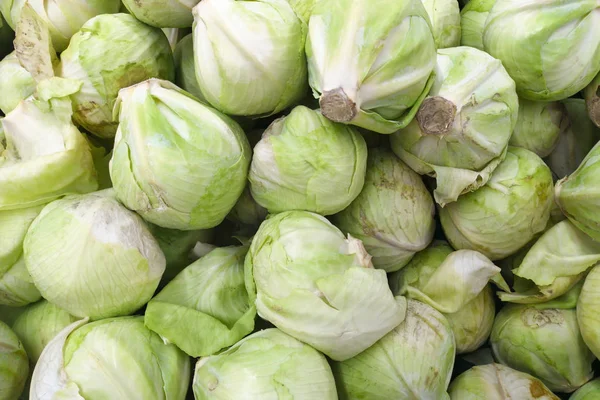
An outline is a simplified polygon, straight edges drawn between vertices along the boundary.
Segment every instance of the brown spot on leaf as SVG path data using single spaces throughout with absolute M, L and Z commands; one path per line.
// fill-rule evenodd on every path
M 552 398 L 552 394 L 540 381 L 536 380 L 532 380 L 530 384 L 530 392 L 532 397 L 534 398 L 538 398 L 546 396 L 551 396 Z

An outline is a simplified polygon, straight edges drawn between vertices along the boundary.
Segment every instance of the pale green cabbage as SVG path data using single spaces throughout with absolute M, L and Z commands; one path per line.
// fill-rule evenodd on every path
M 159 336 L 144 327 L 143 316 L 129 317 L 109 318 L 87 324 L 85 320 L 77 321 L 63 329 L 49 342 L 34 369 L 29 400 L 61 399 L 85 400 L 98 399 L 161 400 L 185 400 L 190 378 L 190 359 L 174 345 L 164 343 Z
M 74 113 L 73 118 L 76 123 L 92 133 L 103 138 L 113 138 L 116 132 L 118 122 L 113 120 L 113 109 L 119 90 L 151 78 L 174 80 L 174 62 L 170 45 L 164 33 L 158 28 L 151 27 L 137 20 L 133 16 L 126 14 L 99 15 L 87 21 L 73 37 L 68 47 L 60 56 L 60 63 L 55 73 L 61 77 L 78 80 L 82 83 L 81 89 L 72 96 Z
M 150 79 L 120 91 L 115 108 L 120 120 L 110 166 L 110 174 L 117 197 L 124 205 L 140 214 L 145 220 L 166 228 L 185 230 L 191 230 L 212 228 L 222 222 L 234 205 L 245 187 L 251 152 L 248 142 L 240 126 L 233 120 L 218 111 L 199 102 L 187 93 L 170 82 L 154 79 Z
M 332 369 L 337 383 L 339 398 L 343 400 L 357 400 L 361 399 L 378 400 L 401 399 L 424 399 L 439 400 L 450 399 L 446 391 L 451 378 L 455 355 L 454 335 L 446 318 L 432 307 L 414 300 L 408 300 L 408 305 L 406 319 L 380 340 L 363 352 L 350 359 L 340 362 L 332 362 Z
M 344 360 L 352 357 L 368 348 L 400 323 L 405 317 L 406 300 L 402 297 L 395 298 L 389 288 L 385 271 L 373 268 L 370 257 L 359 240 L 349 236 L 347 240 L 342 233 L 325 218 L 316 214 L 300 211 L 291 211 L 273 215 L 262 224 L 253 239 L 245 263 L 246 283 L 251 302 L 255 304 L 259 315 L 286 333 L 310 345 L 335 360 Z
M 405 266 L 416 252 L 423 250 L 432 240 L 435 229 L 434 213 L 435 209 L 432 197 L 419 176 L 389 150 L 374 148 L 369 150 L 364 187 L 359 195 L 347 208 L 335 215 L 333 221 L 341 230 L 361 240 L 369 254 L 373 256 L 372 261 L 374 266 L 389 272 L 395 271 Z
M 457 377 L 450 386 L 449 391 L 451 400 L 504 400 L 508 399 L 531 400 L 560 400 L 540 380 L 526 373 L 515 370 L 501 364 L 486 364 L 488 365 L 475 366 Z
M 25 262 L 36 286 L 44 298 L 75 316 L 96 319 L 132 314 L 150 299 L 157 287 L 165 268 L 165 258 L 158 244 L 140 217 L 127 209 L 116 200 L 111 189 L 86 195 L 73 195 L 53 202 L 45 207 L 29 228 L 23 245 Z
M 460 14 L 461 36 L 460 44 L 463 46 L 469 46 L 480 50 L 484 50 L 483 39 L 483 31 L 488 15 L 496 0 L 470 0 L 462 9 Z
M 306 26 L 296 15 L 286 0 L 202 0 L 194 8 L 193 43 L 195 63 L 195 71 L 199 87 L 205 99 L 214 107 L 227 114 L 255 116 L 274 114 L 298 102 L 307 92 L 307 69 L 304 49 L 306 34 Z
M 14 307 L 27 305 L 40 299 L 41 295 L 34 285 L 31 277 L 27 271 L 23 257 L 23 242 L 28 229 L 31 224 L 43 208 L 43 206 L 38 206 L 30 208 L 4 211 L 0 211 L 0 236 L 1 240 L 0 249 L 0 304 Z
M 4 0 L 0 2 L 0 11 L 10 26 L 15 30 L 20 20 L 22 9 L 27 4 L 31 7 L 48 28 L 52 39 L 53 47 L 59 52 L 64 50 L 67 46 L 72 36 L 90 19 L 101 14 L 112 14 L 118 12 L 121 4 L 120 0 L 63 0 L 53 1 L 49 3 L 43 0 Z
M 263 134 L 261 139 L 255 147 L 249 174 L 250 188 L 253 198 L 262 206 L 272 213 L 290 210 L 302 210 L 315 212 L 324 215 L 334 214 L 346 208 L 359 194 L 363 187 L 367 161 L 367 147 L 363 138 L 354 128 L 332 122 L 318 112 L 303 106 L 297 106 L 285 117 L 275 120 Z
M 497 0 L 487 17 L 483 31 L 483 42 L 485 50 L 494 57 L 500 60 L 516 83 L 517 91 L 521 97 L 531 100 L 551 101 L 564 99 L 573 95 L 585 88 L 600 70 L 600 4 L 595 0 L 578 0 L 566 2 L 559 0 L 543 0 L 532 3 L 519 0 Z
M 389 276 L 390 285 L 394 294 L 404 295 L 427 304 L 444 313 L 455 313 L 459 311 L 468 303 L 477 297 L 487 285 L 491 278 L 500 273 L 500 268 L 496 266 L 486 257 L 478 252 L 470 250 L 459 250 L 455 251 L 445 242 L 436 242 L 431 246 L 417 254 L 407 266 Z
M 456 0 L 421 0 L 425 8 L 430 19 L 434 36 L 436 46 L 438 49 L 443 48 L 455 47 L 460 45 L 461 31 L 459 2 Z
M 0 321 L 0 400 L 13 400 L 17 399 L 23 390 L 28 376 L 29 370 L 28 358 L 22 344 L 16 334 L 4 323 Z
M 482 346 L 488 339 L 492 329 L 495 316 L 495 300 L 492 289 L 490 285 L 486 285 L 484 289 L 472 300 L 455 313 L 444 314 L 450 325 L 454 334 L 456 345 L 456 353 L 461 354 L 473 352 Z
M 490 280 L 498 281 L 500 285 L 506 285 L 499 275 L 500 269 L 480 253 L 469 250 L 454 251 L 446 242 L 436 241 L 426 249 L 420 252 L 402 269 L 389 275 L 389 282 L 393 293 L 421 301 L 444 313 L 454 333 L 457 353 L 460 354 L 477 349 L 487 338 L 491 330 L 495 312 L 493 294 L 488 284 Z
M 569 397 L 569 400 L 595 400 L 599 398 L 600 394 L 600 378 L 597 378 L 587 383 L 580 388 Z
M 430 88 L 432 74 L 435 64 L 435 44 L 431 24 L 426 11 L 420 0 L 329 0 L 315 2 L 310 15 L 306 51 L 308 60 L 309 82 L 315 97 L 319 99 L 322 114 L 335 121 L 355 125 L 380 133 L 391 133 L 405 126 L 410 122 Z
M 495 358 L 499 362 L 523 372 L 528 373 L 538 378 L 551 390 L 561 392 L 573 392 L 593 377 L 592 363 L 595 359 L 594 354 L 588 349 L 581 336 L 578 326 L 576 313 L 576 309 L 565 309 L 551 308 L 545 304 L 537 305 L 507 305 L 502 308 L 496 317 L 490 339 Z
M 324 356 L 311 347 L 276 329 L 266 329 L 248 336 L 218 355 L 202 358 L 197 362 L 192 387 L 196 400 L 228 400 L 238 398 L 249 400 L 280 400 L 285 398 L 297 400 L 337 400 L 335 381 L 330 368 Z
M 594 266 L 585 279 L 577 304 L 577 318 L 582 337 L 588 348 L 593 352 L 596 357 L 600 357 L 600 315 L 598 312 L 600 305 L 600 266 Z
M 195 70 L 193 48 L 193 35 L 189 34 L 181 39 L 176 45 L 174 51 L 175 73 L 175 83 L 180 87 L 197 98 L 202 101 L 206 101 L 203 96 L 196 77 Z
M 552 153 L 560 139 L 561 131 L 567 129 L 570 123 L 567 109 L 562 102 L 542 102 L 519 99 L 519 113 L 516 125 L 509 142 L 510 145 L 525 148 L 535 153 L 542 158 L 547 156 Z
M 192 9 L 201 0 L 123 0 L 123 4 L 131 14 L 139 20 L 149 25 L 161 28 L 184 28 L 192 26 L 193 20 Z
M 562 211 L 576 227 L 584 232 L 596 240 L 600 240 L 600 230 L 598 222 L 600 215 L 597 211 L 600 203 L 600 197 L 597 188 L 600 183 L 600 176 L 599 172 L 600 164 L 600 159 L 598 155 L 600 152 L 600 143 L 598 143 L 588 153 L 575 172 L 557 182 L 555 190 L 556 201 Z
M 476 190 L 486 183 L 497 166 L 504 159 L 509 140 L 518 119 L 518 101 L 513 80 L 509 77 L 500 61 L 479 50 L 467 46 L 438 50 L 435 80 L 431 90 L 419 109 L 415 119 L 405 128 L 393 134 L 391 140 L 392 150 L 416 172 L 436 177 L 435 201 L 442 206 L 454 201 L 462 194 Z
M 68 312 L 45 300 L 41 300 L 24 308 L 12 324 L 12 328 L 21 341 L 28 355 L 30 363 L 33 369 L 46 345 L 61 331 L 66 327 L 78 319 L 68 313 Z
M 516 252 L 546 228 L 553 200 L 553 185 L 551 171 L 536 154 L 525 149 L 510 146 L 506 157 L 494 171 L 489 181 L 477 191 L 463 195 L 455 202 L 448 204 L 439 210 L 442 226 L 448 240 L 454 248 L 477 250 L 492 260 L 502 259 Z

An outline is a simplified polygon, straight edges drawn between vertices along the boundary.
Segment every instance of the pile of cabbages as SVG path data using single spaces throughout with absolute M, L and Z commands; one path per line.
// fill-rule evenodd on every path
M 503 400 L 600 400 L 600 264 L 600 2 L 596 0 L 470 0 L 236 0 L 0 0 L 0 223 L 0 400 Z

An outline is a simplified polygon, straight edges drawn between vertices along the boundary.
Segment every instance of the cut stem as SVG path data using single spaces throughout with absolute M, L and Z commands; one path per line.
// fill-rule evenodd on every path
M 421 129 L 425 134 L 432 135 L 443 135 L 450 132 L 456 115 L 457 108 L 455 104 L 445 98 L 438 96 L 426 98 L 421 105 L 416 116 L 417 121 Z
M 326 117 L 334 122 L 347 123 L 353 120 L 356 116 L 358 111 L 355 102 L 349 98 L 342 88 L 337 88 L 332 90 L 323 92 L 323 93 L 319 101 L 321 109 L 321 113 Z

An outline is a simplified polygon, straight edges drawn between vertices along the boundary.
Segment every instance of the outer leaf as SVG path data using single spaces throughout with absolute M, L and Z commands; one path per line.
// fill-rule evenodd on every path
M 4 150 L 0 144 L 0 210 L 7 210 L 31 207 L 47 203 L 63 195 L 73 193 L 86 193 L 96 190 L 98 184 L 89 147 L 85 139 L 71 121 L 71 103 L 67 96 L 77 89 L 71 83 L 58 79 L 51 79 L 41 83 L 39 87 L 39 99 L 32 99 L 20 103 L 18 107 L 1 120 L 6 146 Z
M 49 27 L 45 22 L 35 11 L 30 2 L 26 1 L 22 7 L 19 22 L 16 27 L 15 52 L 20 63 L 31 75 L 37 82 L 50 78 L 54 76 L 54 68 L 58 61 L 57 53 L 53 47 Z
M 527 304 L 547 302 L 565 294 L 585 277 L 586 272 L 600 261 L 600 244 L 592 240 L 571 223 L 566 220 L 558 223 L 544 233 L 526 253 L 516 268 L 511 271 L 516 276 L 514 293 L 501 292 L 497 293 L 502 301 Z
M 16 210 L 0 211 L 0 238 L 2 238 L 2 243 L 0 246 L 0 276 L 6 272 L 18 261 L 22 254 L 22 247 L 25 236 L 30 225 L 40 212 L 44 206 L 38 206 L 34 207 Z
M 451 253 L 424 285 L 421 290 L 417 289 L 413 292 L 409 286 L 408 291 L 412 297 L 419 299 L 422 297 L 416 293 L 421 293 L 435 304 L 434 308 L 442 312 L 449 313 L 457 312 L 480 293 L 494 275 L 500 272 L 500 269 L 480 253 L 467 250 L 461 250 Z
M 0 304 L 16 307 L 24 306 L 31 303 L 38 301 L 42 296 L 34 284 L 33 280 L 28 271 L 23 256 L 0 277 Z
M 35 84 L 33 78 L 30 73 L 21 66 L 14 50 L 0 62 L 0 92 L 2 95 L 0 98 L 0 110 L 6 115 L 18 106 L 19 102 L 32 95 L 35 89 Z
M 197 81 L 195 71 L 193 48 L 193 34 L 188 34 L 177 43 L 174 52 L 174 57 L 176 72 L 175 83 L 180 87 L 196 97 L 198 99 L 202 101 L 206 101 L 203 96 Z
M 453 251 L 447 244 L 439 244 L 438 246 L 447 247 L 449 252 L 445 258 L 439 258 L 436 253 L 444 250 L 433 248 L 431 253 L 428 249 L 418 254 L 405 268 L 391 276 L 390 280 L 398 282 L 398 289 L 396 293 L 415 299 L 430 305 L 439 311 L 445 313 L 456 313 L 479 294 L 486 286 L 492 277 L 500 272 L 500 268 L 494 265 L 488 258 L 477 252 L 468 250 Z
M 538 287 L 552 284 L 557 277 L 569 277 L 578 275 L 600 262 L 600 243 L 595 242 L 569 222 L 565 220 L 555 225 L 543 234 L 528 252 L 519 267 L 512 272 L 520 277 L 532 280 Z
M 71 37 L 90 19 L 101 14 L 110 14 L 118 12 L 121 4 L 119 0 L 63 0 L 56 2 L 50 4 L 43 0 L 9 0 L 1 2 L 0 9 L 10 25 L 13 29 L 18 30 L 18 25 L 22 18 L 23 10 L 29 8 L 35 12 L 36 16 L 47 28 L 52 40 L 53 47 L 59 52 L 63 51 L 67 46 Z
M 30 389 L 30 400 L 45 400 L 60 399 L 85 400 L 80 394 L 79 389 L 76 384 L 69 380 L 64 371 L 64 361 L 63 348 L 68 336 L 79 327 L 87 323 L 87 319 L 76 321 L 62 329 L 47 345 L 42 352 L 33 372 L 32 381 Z
M 194 357 L 211 355 L 226 347 L 233 345 L 253 330 L 256 313 L 255 307 L 249 304 L 248 294 L 244 282 L 244 270 L 243 263 L 248 247 L 227 247 L 214 250 L 186 268 L 157 295 L 149 302 L 145 314 L 145 325 L 157 333 L 166 341 L 173 343 L 188 354 Z
M 92 398 L 117 398 L 122 397 L 134 400 L 185 399 L 189 383 L 190 369 L 189 358 L 173 345 L 164 344 L 158 336 L 144 327 L 142 317 L 122 317 L 105 319 L 87 324 L 85 320 L 79 321 L 67 327 L 53 339 L 43 351 L 32 378 L 31 400 L 54 399 L 65 399 L 80 400 Z
M 484 50 L 483 41 L 483 31 L 488 15 L 496 0 L 469 0 L 467 4 L 462 8 L 460 16 L 461 34 L 461 40 L 460 44 L 463 46 L 468 46 L 476 48 L 480 50 Z

